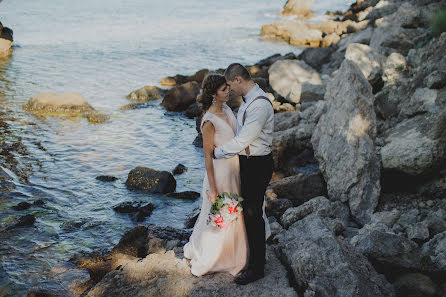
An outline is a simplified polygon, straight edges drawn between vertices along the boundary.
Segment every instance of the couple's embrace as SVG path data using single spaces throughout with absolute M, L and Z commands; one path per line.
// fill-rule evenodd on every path
M 228 272 L 235 276 L 235 283 L 246 284 L 264 277 L 266 233 L 269 229 L 263 206 L 265 192 L 273 172 L 273 161 L 271 153 L 272 139 L 274 127 L 274 112 L 271 103 L 264 92 L 252 79 L 247 69 L 239 64 L 231 64 L 225 71 L 224 76 L 219 74 L 210 74 L 204 79 L 201 92 L 197 99 L 204 112 L 201 123 L 206 173 L 203 181 L 202 202 L 201 211 L 188 243 L 184 246 L 184 256 L 191 260 L 191 273 L 198 276 L 213 272 Z M 243 197 L 243 212 L 229 227 L 222 229 L 208 224 L 209 211 L 217 196 L 223 192 L 236 194 Z M 226 104 L 230 90 L 236 95 L 243 95 L 243 102 L 239 108 L 237 118 Z

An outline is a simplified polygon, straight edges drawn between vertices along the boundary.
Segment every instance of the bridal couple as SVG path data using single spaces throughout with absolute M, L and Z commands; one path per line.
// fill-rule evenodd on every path
M 213 272 L 228 272 L 235 277 L 234 282 L 242 286 L 264 277 L 265 256 L 265 241 L 269 228 L 263 206 L 265 192 L 273 173 L 273 162 L 271 151 L 274 126 L 274 112 L 270 101 L 263 90 L 253 81 L 247 69 L 239 64 L 231 64 L 225 71 L 224 76 L 219 74 L 209 74 L 203 81 L 201 92 L 197 99 L 204 113 L 201 123 L 206 174 L 204 178 L 202 195 L 203 199 L 200 213 L 188 243 L 184 246 L 184 256 L 190 260 L 192 274 L 199 276 Z M 210 208 L 217 195 L 222 192 L 235 193 L 244 198 L 242 215 L 227 228 L 221 229 L 207 223 Z M 226 104 L 230 91 L 237 95 L 243 96 L 243 102 L 239 108 L 237 118 Z

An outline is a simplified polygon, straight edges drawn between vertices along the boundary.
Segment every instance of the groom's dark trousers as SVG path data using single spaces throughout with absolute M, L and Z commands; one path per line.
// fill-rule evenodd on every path
M 241 194 L 244 199 L 243 206 L 244 219 L 246 228 L 249 247 L 249 258 L 247 268 L 252 270 L 257 273 L 264 273 L 265 257 L 265 224 L 263 218 L 263 207 L 264 195 L 267 187 L 272 176 L 273 168 L 273 159 L 271 153 L 264 156 L 252 156 L 248 157 L 241 155 L 239 156 L 240 162 Z

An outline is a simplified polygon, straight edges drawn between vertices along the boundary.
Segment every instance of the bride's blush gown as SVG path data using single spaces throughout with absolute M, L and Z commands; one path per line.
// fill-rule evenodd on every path
M 213 226 L 207 223 L 208 216 L 211 204 L 207 197 L 206 191 L 210 189 L 208 179 L 206 174 L 203 181 L 202 196 L 202 204 L 200 213 L 188 243 L 184 247 L 184 256 L 191 260 L 191 271 L 193 275 L 200 276 L 212 272 L 228 272 L 234 276 L 246 265 L 248 246 L 243 215 L 239 215 L 238 219 L 232 222 L 230 226 L 224 229 Z M 240 194 L 240 182 L 239 161 L 238 154 L 228 159 L 223 159 L 213 160 L 215 178 L 218 193 L 224 192 Z M 237 127 L 236 120 L 230 108 L 224 104 L 223 109 L 229 122 L 208 111 L 204 114 L 201 124 L 209 120 L 214 125 L 215 131 L 214 141 L 216 146 L 220 146 L 229 141 L 235 136 Z

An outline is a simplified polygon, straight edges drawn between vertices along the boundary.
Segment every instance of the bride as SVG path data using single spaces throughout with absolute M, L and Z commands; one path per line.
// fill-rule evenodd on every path
M 239 160 L 237 155 L 227 159 L 213 159 L 214 146 L 219 146 L 229 141 L 236 135 L 237 129 L 236 119 L 230 107 L 225 104 L 229 98 L 229 88 L 223 75 L 215 74 L 209 74 L 204 79 L 201 92 L 197 99 L 204 113 L 201 123 L 201 129 L 203 137 L 203 147 L 206 171 L 203 183 L 202 196 L 203 200 L 200 213 L 188 243 L 184 247 L 184 256 L 191 260 L 191 273 L 198 276 L 213 272 L 228 272 L 234 276 L 242 270 L 247 262 L 248 245 L 244 220 L 242 214 L 228 227 L 223 229 L 207 224 L 210 208 L 217 195 L 223 192 L 234 193 L 240 195 L 240 183 Z M 269 227 L 266 220 L 265 226 Z

